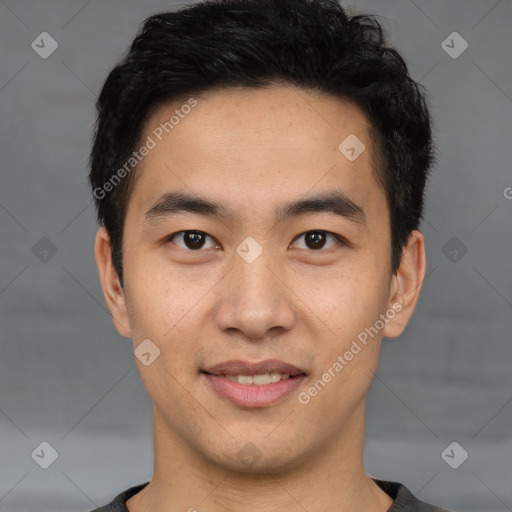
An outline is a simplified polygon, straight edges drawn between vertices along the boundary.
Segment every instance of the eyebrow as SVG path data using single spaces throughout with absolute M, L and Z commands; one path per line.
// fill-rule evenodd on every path
M 366 224 L 366 216 L 363 208 L 339 190 L 335 190 L 286 203 L 276 208 L 274 212 L 277 222 L 292 217 L 297 217 L 311 213 L 329 213 L 340 216 L 355 223 Z M 157 201 L 145 214 L 146 222 L 151 223 L 186 212 L 223 219 L 228 219 L 236 217 L 235 213 L 228 208 L 221 204 L 200 196 L 178 191 L 163 194 Z

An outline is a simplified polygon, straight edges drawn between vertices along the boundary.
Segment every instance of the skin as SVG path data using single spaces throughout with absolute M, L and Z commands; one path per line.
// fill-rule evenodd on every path
M 127 501 L 129 512 L 168 512 L 196 508 L 199 512 L 254 511 L 387 511 L 393 501 L 364 473 L 363 458 L 365 398 L 378 364 L 382 337 L 399 337 L 414 311 L 424 277 L 426 261 L 423 235 L 413 230 L 396 274 L 391 273 L 390 225 L 385 193 L 372 168 L 372 145 L 369 122 L 356 107 L 340 99 L 287 86 L 275 86 L 262 90 L 228 89 L 197 96 L 198 104 L 141 162 L 125 220 L 123 247 L 124 291 L 112 266 L 109 236 L 103 227 L 97 231 L 95 253 L 104 295 L 118 332 L 132 339 L 134 349 L 145 339 L 150 339 L 162 352 L 148 367 L 135 358 L 144 385 L 154 405 L 154 472 L 150 485 Z M 276 358 L 293 364 L 309 373 L 297 392 L 270 407 L 255 409 L 238 407 L 221 398 L 208 386 L 200 370 L 230 359 L 257 361 Z M 365 224 L 327 212 L 316 212 L 276 222 L 273 208 L 305 196 L 337 189 L 364 208 Z M 213 200 L 234 211 L 234 217 L 222 219 L 187 212 L 146 223 L 145 214 L 164 193 L 179 190 Z M 402 309 L 306 406 L 296 396 L 311 387 L 364 330 L 395 304 Z M 337 147 L 350 134 L 356 134 L 367 148 L 355 161 L 349 161 Z M 248 264 L 235 250 L 248 235 L 254 238 L 264 250 L 254 262 Z M 160 105 L 148 121 L 142 141 L 181 104 Z M 191 249 L 177 232 L 196 229 L 207 234 L 202 248 Z M 248 468 L 236 454 L 250 442 L 260 453 Z M 308 240 L 307 231 L 325 230 L 325 243 L 317 248 Z M 343 244 L 328 233 L 343 236 L 349 243 Z

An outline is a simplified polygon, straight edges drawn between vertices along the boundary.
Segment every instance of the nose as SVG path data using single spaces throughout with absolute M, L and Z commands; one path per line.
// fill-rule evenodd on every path
M 296 313 L 293 307 L 293 294 L 283 278 L 278 265 L 273 264 L 271 255 L 267 255 L 267 251 L 263 251 L 261 255 L 254 261 L 249 263 L 237 255 L 234 259 L 234 265 L 232 269 L 223 280 L 224 284 L 215 315 L 218 328 L 224 332 L 233 333 L 237 332 L 254 341 L 264 339 L 271 335 L 290 330 L 296 320 Z

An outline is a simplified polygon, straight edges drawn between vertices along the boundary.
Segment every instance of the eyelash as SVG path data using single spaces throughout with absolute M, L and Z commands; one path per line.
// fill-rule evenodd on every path
M 340 235 L 324 230 L 309 230 L 303 233 L 302 233 L 295 238 L 292 243 L 296 242 L 299 238 L 305 235 L 312 233 L 318 233 L 325 234 L 329 235 L 337 240 L 340 245 L 349 245 L 349 242 L 345 238 Z M 212 236 L 202 231 L 198 230 L 183 230 L 174 233 L 168 236 L 165 240 L 165 242 L 173 243 L 172 240 L 177 236 L 181 234 L 190 233 L 202 234 L 214 240 L 215 240 Z M 310 252 L 327 252 L 336 247 L 334 246 L 325 249 L 323 248 L 315 250 L 305 248 Z M 198 253 L 209 249 L 202 249 L 194 250 L 187 247 L 183 247 L 179 246 L 180 248 L 190 252 L 196 252 Z

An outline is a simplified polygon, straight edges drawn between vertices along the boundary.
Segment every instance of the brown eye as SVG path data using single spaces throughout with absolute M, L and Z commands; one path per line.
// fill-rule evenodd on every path
M 170 236 L 167 240 L 168 242 L 172 242 L 181 247 L 190 250 L 195 251 L 207 248 L 215 248 L 216 244 L 214 243 L 208 247 L 205 247 L 205 241 L 209 238 L 213 240 L 214 239 L 202 231 L 192 230 L 187 230 L 185 231 L 181 231 Z M 181 240 L 181 243 L 174 242 L 174 239 Z
M 338 236 L 332 233 L 326 231 L 318 230 L 313 231 L 309 231 L 299 236 L 296 240 L 301 240 L 299 239 L 304 238 L 304 242 L 302 247 L 298 247 L 301 248 L 310 249 L 316 251 L 323 249 L 329 248 L 336 245 L 336 242 L 341 243 L 342 239 Z M 334 239 L 334 243 L 326 247 L 326 244 L 329 238 Z

